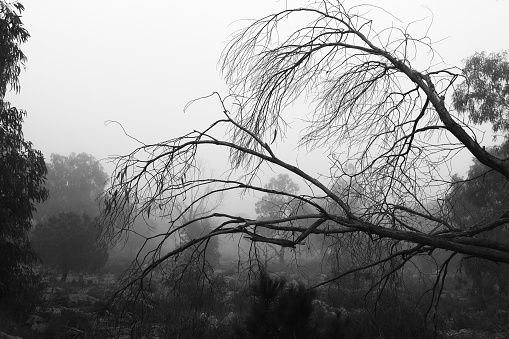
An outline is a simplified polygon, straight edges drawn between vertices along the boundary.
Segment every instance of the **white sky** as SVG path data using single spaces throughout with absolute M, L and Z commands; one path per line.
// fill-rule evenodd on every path
M 193 129 L 206 126 L 221 113 L 210 101 L 198 104 L 184 115 L 183 109 L 188 101 L 217 91 L 224 93 L 225 88 L 216 63 L 229 36 L 234 30 L 245 26 L 239 19 L 253 19 L 294 5 L 296 1 L 257 0 L 253 1 L 198 0 L 190 1 L 119 1 L 21 0 L 26 9 L 22 19 L 32 38 L 22 47 L 28 58 L 27 69 L 21 75 L 21 94 L 8 97 L 15 106 L 29 111 L 24 127 L 25 137 L 48 158 L 52 152 L 67 155 L 72 152 L 87 152 L 99 159 L 131 151 L 136 144 L 128 139 L 117 125 L 104 126 L 106 120 L 120 121 L 128 132 L 144 142 L 154 142 L 171 138 Z M 496 52 L 509 49 L 508 0 L 465 1 L 453 0 L 402 1 L 371 1 L 406 22 L 433 16 L 433 22 L 429 35 L 434 41 L 444 40 L 435 46 L 447 64 L 461 66 L 461 61 L 476 51 Z M 346 2 L 347 6 L 362 2 L 350 0 Z

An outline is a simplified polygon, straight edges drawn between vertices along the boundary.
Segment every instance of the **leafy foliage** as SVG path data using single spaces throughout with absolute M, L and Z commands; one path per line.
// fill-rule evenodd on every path
M 28 32 L 23 26 L 21 19 L 21 13 L 24 9 L 23 5 L 18 2 L 8 3 L 5 1 L 0 1 L 0 56 L 1 60 L 0 87 L 0 95 L 3 99 L 9 84 L 14 91 L 18 92 L 20 88 L 19 81 L 19 75 L 22 67 L 26 61 L 26 57 L 19 47 L 20 44 L 26 42 L 30 36 Z
M 453 96 L 453 103 L 455 108 L 461 112 L 467 113 L 475 124 L 491 123 L 494 132 L 502 131 L 507 133 L 509 130 L 509 68 L 508 53 L 505 51 L 498 53 L 494 53 L 487 55 L 484 52 L 475 54 L 467 59 L 464 66 L 463 71 L 465 79 L 455 90 Z
M 324 302 L 315 299 L 316 291 L 308 288 L 301 282 L 287 280 L 280 277 L 270 276 L 262 270 L 259 274 L 258 280 L 251 286 L 251 304 L 248 315 L 245 319 L 245 329 L 251 338 L 276 338 L 301 339 L 313 338 L 317 339 L 336 338 L 357 338 L 359 331 L 348 324 L 346 310 L 335 309 L 329 306 Z
M 29 36 L 22 24 L 19 13 L 23 10 L 23 6 L 17 2 L 10 4 L 3 1 L 0 4 L 0 154 L 0 255 L 2 259 L 0 265 L 0 299 L 6 297 L 16 300 L 15 304 L 31 304 L 29 300 L 20 300 L 30 287 L 38 282 L 30 267 L 36 260 L 36 255 L 30 245 L 28 237 L 35 203 L 43 201 L 47 196 L 47 191 L 44 187 L 46 169 L 43 156 L 40 152 L 32 148 L 32 144 L 24 139 L 22 129 L 22 123 L 26 112 L 10 106 L 4 99 L 6 90 L 9 84 L 15 91 L 19 90 L 18 76 L 26 58 L 19 48 L 19 44 L 25 42 Z
M 509 193 L 507 189 L 507 182 L 501 174 L 493 171 L 475 159 L 470 168 L 465 179 L 458 176 L 454 177 L 455 181 L 452 185 L 451 192 L 447 198 L 454 220 L 460 228 L 465 229 L 479 225 L 493 222 L 505 215 L 509 201 Z M 509 265 L 501 263 L 496 263 L 476 258 L 464 257 L 462 262 L 465 272 L 472 282 L 472 293 L 477 294 L 486 291 L 493 293 L 495 287 L 504 292 L 509 278 Z M 509 239 L 507 224 L 502 227 L 498 227 L 478 236 L 486 240 L 507 243 Z M 507 139 L 501 146 L 490 148 L 491 152 L 501 158 L 506 158 L 509 154 L 509 143 Z
M 277 178 L 271 178 L 264 188 L 267 192 L 255 205 L 255 211 L 258 216 L 257 220 L 268 220 L 285 218 L 297 213 L 297 211 L 303 206 L 299 206 L 299 201 L 291 196 L 298 192 L 299 188 L 293 181 L 288 174 L 279 174 Z M 284 255 L 285 251 L 284 246 L 278 249 L 271 245 L 266 245 L 262 249 L 262 251 L 265 255 L 265 266 L 268 262 L 268 247 L 274 251 L 279 259 L 279 264 L 284 264 Z M 276 231 L 268 229 L 260 230 L 260 234 L 273 237 L 283 235 Z
M 59 268 L 62 272 L 62 282 L 65 282 L 69 271 L 92 271 L 97 270 L 102 267 L 108 258 L 107 247 L 103 244 L 98 242 L 100 231 L 93 220 L 85 214 L 81 217 L 74 213 L 62 213 L 56 216 L 53 216 L 42 222 L 37 225 L 33 234 L 33 245 L 45 265 L 53 266 Z
M 45 264 L 57 267 L 62 270 L 62 281 L 66 280 L 69 270 L 88 270 L 101 268 L 107 259 L 107 243 L 98 244 L 98 239 L 101 229 L 100 225 L 91 219 L 99 214 L 99 204 L 98 197 L 103 191 L 108 177 L 102 166 L 92 155 L 85 153 L 76 154 L 72 152 L 68 157 L 57 154 L 52 154 L 50 163 L 46 164 L 48 171 L 46 186 L 49 192 L 49 198 L 43 203 L 37 206 L 38 210 L 35 216 L 37 223 L 33 238 L 34 246 Z
M 509 205 L 509 194 L 507 190 L 507 183 L 504 177 L 499 173 L 495 172 L 475 159 L 473 159 L 473 165 L 470 166 L 466 180 L 456 175 L 452 186 L 452 190 L 449 196 L 449 200 L 450 206 L 456 221 L 461 227 L 465 229 L 474 225 L 485 223 L 502 216 Z M 501 147 L 495 147 L 489 149 L 492 153 L 501 158 L 506 158 L 509 154 L 509 143 L 505 142 Z
M 252 297 L 251 310 L 246 320 L 246 330 L 256 338 L 309 338 L 310 336 L 312 327 L 310 323 L 311 316 L 313 309 L 312 303 L 314 295 L 313 290 L 308 290 L 301 283 L 297 284 L 287 283 L 284 279 L 276 277 L 270 277 L 266 272 L 261 272 L 258 280 L 252 287 Z
M 509 155 L 509 64 L 507 52 L 494 53 L 487 55 L 483 52 L 475 54 L 467 59 L 463 71 L 465 79 L 456 89 L 453 96 L 454 107 L 462 113 L 467 113 L 469 117 L 475 124 L 490 123 L 494 132 L 504 132 L 504 140 L 501 145 L 488 148 L 487 152 L 500 159 L 507 159 Z M 465 179 L 455 175 L 447 201 L 451 210 L 454 222 L 462 229 L 467 229 L 495 222 L 500 219 L 508 218 L 509 195 L 507 189 L 507 180 L 505 176 L 486 165 L 475 157 Z M 463 257 L 463 263 L 465 271 L 472 281 L 472 292 L 476 294 L 483 293 L 486 289 L 493 293 L 495 285 L 500 291 L 505 292 L 507 280 L 509 276 L 509 268 L 507 264 L 500 264 L 477 258 Z M 502 223 L 501 227 L 492 227 L 486 232 L 477 236 L 490 241 L 504 243 L 509 242 L 509 234 L 506 222 Z
M 290 212 L 287 210 L 292 208 L 287 204 L 294 199 L 286 194 L 293 194 L 297 193 L 299 189 L 298 185 L 294 183 L 288 174 L 279 174 L 277 178 L 271 178 L 268 184 L 263 187 L 266 189 L 271 191 L 255 204 L 255 211 L 260 218 L 279 218 L 287 216 Z
M 37 221 L 41 221 L 54 215 L 65 212 L 70 212 L 78 214 L 86 213 L 88 215 L 94 217 L 99 214 L 99 204 L 97 199 L 103 192 L 108 176 L 104 171 L 103 167 L 92 155 L 85 153 L 72 153 L 68 156 L 64 156 L 57 154 L 52 154 L 50 163 L 46 164 L 48 171 L 46 186 L 49 191 L 49 198 L 42 204 L 38 206 L 38 212 L 35 217 Z

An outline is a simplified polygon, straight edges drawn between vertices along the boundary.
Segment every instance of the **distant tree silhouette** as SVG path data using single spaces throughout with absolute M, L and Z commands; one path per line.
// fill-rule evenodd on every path
M 98 216 L 100 212 L 99 201 L 99 196 L 103 193 L 108 177 L 100 163 L 92 155 L 85 153 L 72 153 L 68 156 L 56 154 L 51 154 L 51 158 L 50 162 L 46 164 L 48 171 L 46 182 L 46 187 L 49 192 L 49 197 L 45 202 L 37 206 L 37 212 L 35 216 L 36 221 L 41 221 L 57 214 L 71 212 L 80 215 L 84 213 L 92 217 Z
M 455 182 L 451 183 L 451 191 L 446 200 L 449 205 L 456 224 L 460 227 L 466 229 L 482 224 L 492 222 L 500 218 L 509 204 L 509 194 L 504 177 L 498 173 L 492 171 L 484 165 L 474 159 L 474 164 L 470 167 L 466 178 L 454 177 Z M 509 279 L 509 265 L 505 263 L 498 263 L 476 257 L 462 256 L 461 269 L 470 279 L 472 283 L 472 292 L 476 295 L 488 290 L 493 293 L 497 287 L 500 292 L 506 292 Z M 487 241 L 498 242 L 509 242 L 509 236 L 508 227 L 496 227 L 479 236 Z M 509 154 L 509 144 L 507 140 L 500 146 L 489 148 L 491 152 L 502 158 L 506 158 Z
M 80 272 L 81 271 L 95 271 L 101 268 L 105 263 L 108 257 L 107 247 L 102 243 L 99 242 L 100 229 L 91 218 L 86 215 L 80 216 L 74 213 L 63 213 L 51 217 L 37 225 L 33 234 L 33 245 L 35 249 L 40 256 L 44 265 L 52 266 L 58 268 L 62 272 L 61 282 L 65 282 L 70 271 Z
M 270 193 L 265 194 L 255 205 L 255 211 L 258 216 L 257 220 L 269 220 L 285 218 L 297 213 L 299 209 L 299 201 L 292 198 L 292 195 L 298 192 L 299 188 L 287 174 L 279 174 L 277 178 L 273 177 L 269 181 L 264 187 L 265 189 L 270 190 Z M 272 249 L 278 258 L 279 264 L 284 264 L 285 260 L 284 256 L 285 252 L 285 247 L 281 247 L 277 248 L 270 244 L 264 244 Z M 264 236 L 276 237 L 279 232 L 268 229 L 266 230 L 262 230 Z M 266 247 L 263 252 L 265 252 L 264 265 L 267 265 L 268 258 L 267 249 Z M 284 231 L 282 233 L 284 236 Z

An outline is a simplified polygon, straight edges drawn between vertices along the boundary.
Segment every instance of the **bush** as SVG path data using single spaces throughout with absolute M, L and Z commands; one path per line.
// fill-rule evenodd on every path
M 347 332 L 347 315 L 345 310 L 338 310 L 330 307 L 326 304 L 314 299 L 315 295 L 314 290 L 308 289 L 300 282 L 293 281 L 289 283 L 278 277 L 271 277 L 263 271 L 258 280 L 251 288 L 252 299 L 250 311 L 245 320 L 245 330 L 251 338 L 287 338 L 291 339 L 306 338 L 344 338 Z M 353 334 L 348 338 L 355 338 Z
M 426 312 L 430 304 L 423 303 L 418 306 L 412 299 L 413 295 L 407 292 L 404 297 L 398 296 L 395 291 L 383 293 L 378 299 L 378 295 L 374 295 L 375 300 L 369 302 L 365 305 L 364 312 L 359 312 L 351 319 L 355 324 L 363 338 L 376 338 L 381 337 L 387 339 L 412 338 L 419 339 L 426 339 L 437 338 L 437 333 L 430 322 L 431 318 L 426 318 Z M 401 291 L 397 293 L 405 293 Z
M 30 272 L 17 276 L 17 280 L 13 281 L 13 285 L 10 289 L 11 293 L 0 299 L 1 310 L 9 314 L 7 316 L 17 320 L 23 320 L 30 315 L 34 308 L 43 302 L 43 291 L 45 291 L 47 284 L 36 274 L 30 270 Z
M 84 272 L 97 271 L 105 264 L 108 257 L 107 248 L 106 244 L 99 243 L 98 239 L 100 232 L 96 221 L 84 214 L 80 216 L 74 213 L 61 213 L 56 216 L 52 216 L 47 220 L 39 223 L 33 233 L 32 243 L 36 251 L 41 257 L 43 264 L 58 268 L 62 273 L 61 281 L 65 282 L 70 271 L 79 272 Z

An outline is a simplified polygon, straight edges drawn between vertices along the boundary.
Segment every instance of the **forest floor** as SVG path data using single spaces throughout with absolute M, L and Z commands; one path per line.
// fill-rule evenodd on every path
M 169 294 L 161 294 L 161 287 L 146 294 L 147 298 L 140 303 L 124 303 L 122 309 L 105 306 L 117 287 L 113 274 L 93 275 L 71 275 L 66 283 L 61 283 L 56 276 L 48 275 L 42 302 L 29 317 L 21 322 L 13 320 L 8 311 L 3 309 L 0 315 L 0 339 L 73 338 L 171 338 L 177 335 L 182 338 L 201 337 L 229 337 L 234 338 L 241 337 L 239 330 L 249 311 L 249 289 L 241 287 L 237 282 L 240 276 L 221 272 L 214 278 L 219 290 L 218 294 L 201 293 L 202 301 L 190 292 L 193 288 L 182 289 L 179 301 Z M 427 318 L 427 328 L 435 327 L 425 336 L 420 328 L 422 324 L 422 312 L 410 312 L 408 307 L 393 301 L 391 305 L 385 305 L 382 299 L 380 307 L 391 310 L 390 317 L 385 319 L 362 303 L 363 297 L 359 291 L 345 288 L 339 293 L 331 293 L 331 289 L 319 291 L 316 298 L 321 300 L 313 303 L 332 314 L 336 314 L 342 326 L 379 326 L 379 331 L 385 334 L 377 338 L 398 338 L 413 331 L 420 331 L 422 338 L 428 337 L 464 339 L 496 339 L 509 338 L 509 295 L 471 296 L 467 288 L 452 291 L 445 290 L 438 308 L 432 309 Z M 355 337 L 363 338 L 374 331 L 360 332 L 354 328 L 350 333 L 357 333 Z M 404 301 L 408 296 L 400 295 L 397 299 Z

